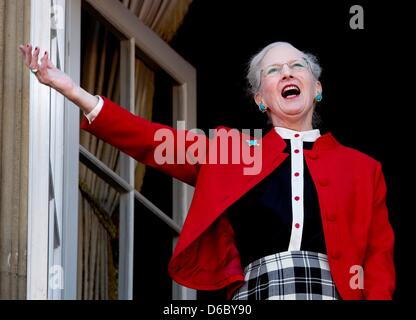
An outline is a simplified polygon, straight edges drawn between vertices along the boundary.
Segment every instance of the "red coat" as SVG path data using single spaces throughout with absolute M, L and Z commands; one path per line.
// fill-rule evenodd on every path
M 185 286 L 201 290 L 215 290 L 227 287 L 228 298 L 244 281 L 239 254 L 235 246 L 233 230 L 225 213 L 227 208 L 279 166 L 288 155 L 283 152 L 286 143 L 273 129 L 257 142 L 261 145 L 262 165 L 260 173 L 256 175 L 243 175 L 244 164 L 175 164 L 157 165 L 154 159 L 154 150 L 161 143 L 154 140 L 155 131 L 162 128 L 170 130 L 175 136 L 179 133 L 167 126 L 147 121 L 130 113 L 103 97 L 105 102 L 102 110 L 90 126 L 85 118 L 82 123 L 81 127 L 133 157 L 138 161 L 154 167 L 174 177 L 195 187 L 194 196 L 180 236 L 168 267 L 171 277 L 177 282 Z M 316 141 L 312 150 L 304 150 L 306 162 L 316 187 L 319 201 L 330 269 L 337 288 L 343 299 L 391 299 L 395 286 L 395 273 L 393 261 L 394 234 L 390 225 L 385 201 L 386 187 L 380 163 L 353 149 L 342 146 L 330 133 L 322 136 Z M 354 266 L 362 266 L 364 273 L 364 289 L 355 289 L 350 286 L 350 279 L 357 274 L 350 269 Z M 241 134 L 240 139 L 248 139 Z

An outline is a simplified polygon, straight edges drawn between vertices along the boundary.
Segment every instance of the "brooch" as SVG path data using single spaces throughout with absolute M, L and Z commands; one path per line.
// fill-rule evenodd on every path
M 255 140 L 247 140 L 245 141 L 249 144 L 247 145 L 251 147 L 254 146 L 259 146 L 258 142 L 255 138 Z

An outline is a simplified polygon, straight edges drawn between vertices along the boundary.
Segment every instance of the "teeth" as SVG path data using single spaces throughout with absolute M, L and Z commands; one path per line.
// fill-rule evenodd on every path
M 284 87 L 283 93 L 289 90 L 293 90 L 291 89 L 295 90 L 298 90 L 299 92 L 299 88 L 298 87 L 293 85 L 294 86 L 289 86 L 285 88 Z

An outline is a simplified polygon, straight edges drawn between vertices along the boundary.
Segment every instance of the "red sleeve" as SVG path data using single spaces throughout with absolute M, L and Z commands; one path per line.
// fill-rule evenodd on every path
M 374 192 L 373 213 L 369 236 L 369 242 L 367 248 L 364 266 L 364 294 L 366 299 L 371 300 L 391 300 L 395 287 L 394 249 L 394 234 L 391 226 L 389 222 L 388 211 L 386 205 L 386 186 L 380 163 L 378 164 L 375 175 L 374 184 Z
M 146 120 L 129 112 L 120 106 L 106 98 L 102 97 L 104 101 L 103 108 L 91 124 L 89 124 L 87 119 L 84 117 L 81 123 L 81 129 L 85 130 L 134 158 L 138 161 L 155 168 L 171 176 L 191 185 L 195 185 L 199 169 L 198 164 L 193 164 L 186 160 L 185 151 L 192 142 L 185 140 L 186 135 L 190 133 L 189 131 L 178 131 L 168 126 Z M 154 154 L 161 154 L 165 155 L 164 159 L 172 159 L 172 161 L 165 161 L 165 163 L 161 163 L 160 158 L 156 159 Z M 167 137 L 166 138 L 156 142 L 155 135 Z M 205 139 L 203 135 L 198 135 L 199 138 Z M 162 150 L 166 150 L 163 154 Z

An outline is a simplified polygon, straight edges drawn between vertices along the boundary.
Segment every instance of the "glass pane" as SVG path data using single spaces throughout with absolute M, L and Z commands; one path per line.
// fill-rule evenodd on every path
M 135 200 L 135 226 L 134 255 L 134 271 L 133 294 L 133 299 L 140 301 L 151 301 L 168 300 L 172 299 L 172 281 L 168 273 L 168 264 L 172 255 L 172 242 L 174 234 L 163 222 L 139 202 Z
M 149 210 L 136 200 L 135 207 L 135 245 L 134 268 L 134 286 L 133 295 L 135 300 L 143 301 L 158 300 L 172 300 L 172 280 L 168 273 L 168 264 L 172 255 L 172 242 L 175 235 L 169 227 Z M 141 193 L 168 216 L 172 219 L 172 178 L 149 166 L 145 170 Z M 172 125 L 172 80 L 165 74 L 161 72 L 156 72 L 154 78 L 148 75 L 154 82 L 154 96 L 151 102 L 153 106 L 151 110 L 151 121 Z M 146 78 L 146 66 L 140 65 L 136 71 L 136 79 Z M 142 100 L 142 110 L 149 101 Z M 150 113 L 142 112 L 142 116 L 149 117 Z M 136 184 L 140 185 L 140 181 L 136 179 Z
M 151 167 L 146 167 L 141 193 L 154 204 L 171 218 L 172 218 L 172 178 L 169 176 Z M 152 121 L 172 126 L 173 121 L 172 106 L 173 102 L 172 95 L 172 89 L 173 83 L 171 78 L 166 74 L 160 71 L 155 73 L 155 84 L 152 114 Z M 140 181 L 136 180 L 136 185 L 140 185 Z
M 116 103 L 120 104 L 120 65 L 119 61 L 120 53 L 120 41 L 112 32 L 97 20 L 95 16 L 90 13 L 83 8 L 81 19 L 81 85 L 84 89 L 92 94 L 104 96 Z M 118 172 L 118 165 L 119 151 L 110 145 L 103 142 L 85 131 L 81 130 L 80 135 L 80 143 L 89 151 L 114 171 Z M 81 112 L 81 119 L 85 116 Z
M 119 223 L 119 193 L 81 163 L 80 164 L 87 176 L 80 176 L 79 197 L 79 220 L 78 257 L 79 261 L 78 266 L 78 299 L 94 300 L 111 299 L 118 299 L 118 258 L 119 254 L 118 237 L 119 233 L 118 229 Z

